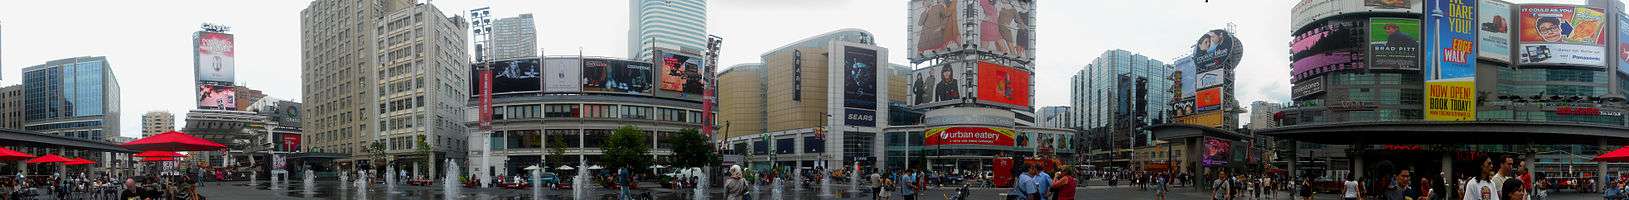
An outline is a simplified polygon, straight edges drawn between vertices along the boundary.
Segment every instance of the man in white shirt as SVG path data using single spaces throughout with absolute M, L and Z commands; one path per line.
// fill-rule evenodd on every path
M 1485 158 L 1482 167 L 1483 169 L 1481 174 L 1477 177 L 1473 177 L 1464 184 L 1465 186 L 1464 193 L 1462 200 L 1498 200 L 1498 191 L 1500 188 L 1494 185 L 1497 181 L 1492 181 L 1493 173 L 1494 169 L 1493 158 Z

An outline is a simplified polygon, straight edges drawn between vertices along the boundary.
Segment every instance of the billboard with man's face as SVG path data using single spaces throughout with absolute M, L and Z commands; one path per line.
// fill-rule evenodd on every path
M 1372 69 L 1407 69 L 1416 70 L 1420 69 L 1419 53 L 1420 45 L 1420 28 L 1418 19 L 1396 18 L 1370 18 L 1368 39 L 1369 43 L 1368 67 Z
M 1521 5 L 1518 14 L 1520 18 L 1519 28 L 1520 32 L 1518 41 L 1521 45 L 1520 64 L 1557 64 L 1601 67 L 1605 66 L 1605 29 L 1606 17 L 1602 9 L 1588 7 L 1565 5 Z

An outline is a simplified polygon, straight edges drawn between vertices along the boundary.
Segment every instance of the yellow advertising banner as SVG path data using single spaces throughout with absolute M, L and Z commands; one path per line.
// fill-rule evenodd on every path
M 1475 102 L 1476 98 L 1474 81 L 1473 77 L 1466 77 L 1464 78 L 1448 79 L 1427 81 L 1425 95 L 1425 117 L 1427 121 L 1474 121 L 1476 118 L 1476 106 Z
M 1222 127 L 1223 115 L 1224 111 L 1212 111 L 1210 112 L 1200 113 L 1187 116 L 1179 117 L 1176 120 L 1180 123 L 1204 126 L 1211 127 Z

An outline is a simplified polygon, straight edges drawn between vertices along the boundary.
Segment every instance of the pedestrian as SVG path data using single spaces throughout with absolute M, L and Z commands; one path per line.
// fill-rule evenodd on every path
M 1411 188 L 1408 180 L 1411 180 L 1411 172 L 1405 168 L 1397 171 L 1392 179 L 1392 183 L 1387 186 L 1387 190 L 1384 195 L 1387 200 L 1412 200 L 1421 199 L 1420 192 L 1414 188 Z
M 1227 181 L 1228 177 L 1226 171 L 1219 171 L 1217 178 L 1213 181 L 1212 188 L 1212 194 L 1213 200 L 1230 200 L 1231 192 L 1231 184 Z
M 1070 170 L 1061 170 L 1057 172 L 1057 177 L 1051 182 L 1052 191 L 1057 191 L 1053 193 L 1057 196 L 1051 199 L 1056 200 L 1074 200 L 1077 181 L 1069 171 Z
M 1021 175 L 1020 175 L 1018 183 L 1015 187 L 1019 189 L 1020 195 L 1022 200 L 1042 200 L 1043 195 L 1042 188 L 1050 186 L 1048 185 L 1043 186 L 1043 181 L 1040 181 L 1041 177 L 1038 172 L 1038 167 L 1034 165 L 1030 165 L 1027 172 Z
M 1353 175 L 1348 175 L 1346 181 L 1343 181 L 1342 198 L 1346 200 L 1357 200 L 1361 193 L 1361 186 L 1358 182 Z
M 916 171 L 907 169 L 902 173 L 904 174 L 900 174 L 897 183 L 899 188 L 899 192 L 901 199 L 906 200 L 915 200 L 916 193 L 919 189 L 917 184 L 919 176 L 914 172 Z
M 1168 185 L 1170 181 L 1169 178 L 1169 174 L 1162 174 L 1157 177 L 1156 198 L 1160 200 L 1165 200 L 1168 190 Z
M 743 180 L 742 168 L 738 165 L 732 165 L 729 170 L 730 176 L 724 183 L 725 195 L 727 200 L 742 200 L 746 193 L 746 180 Z
M 1494 162 L 1492 158 L 1485 158 L 1482 165 L 1482 171 L 1479 176 L 1468 179 L 1464 185 L 1463 194 L 1463 200 L 1497 200 L 1494 194 L 1498 194 L 1498 189 L 1493 182 L 1494 172 Z
M 1623 189 L 1626 184 L 1620 181 L 1616 183 L 1616 187 L 1612 187 L 1606 188 L 1602 198 L 1605 200 L 1620 200 L 1626 198 Z
M 1526 188 L 1521 180 L 1514 178 L 1506 179 L 1506 183 L 1502 184 L 1501 193 L 1500 199 L 1505 200 L 1528 200 Z

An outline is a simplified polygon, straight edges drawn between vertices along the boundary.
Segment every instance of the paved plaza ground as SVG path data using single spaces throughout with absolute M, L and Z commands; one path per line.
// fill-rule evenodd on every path
M 314 194 L 305 194 L 302 186 L 297 182 L 289 183 L 293 186 L 280 190 L 267 188 L 266 181 L 261 181 L 261 187 L 250 187 L 247 182 L 238 182 L 206 183 L 201 192 L 209 199 L 253 200 L 268 199 L 362 199 L 353 189 L 339 189 L 337 181 L 318 181 Z M 1098 184 L 1091 184 L 1078 188 L 1076 198 L 1085 200 L 1156 199 L 1151 191 L 1140 191 L 1134 186 L 1111 187 Z M 384 185 L 372 185 L 365 199 L 445 199 L 440 185 L 425 186 L 398 186 L 399 193 L 386 194 Z M 532 199 L 530 190 L 483 188 L 479 189 L 459 188 L 457 199 L 497 200 L 518 199 Z M 839 196 L 827 197 L 820 197 L 818 185 L 799 191 L 789 186 L 783 199 L 792 200 L 802 199 L 817 200 L 856 199 L 870 199 L 869 197 L 849 196 L 843 193 L 848 189 L 848 185 L 834 184 L 832 190 Z M 1001 200 L 1009 189 L 1003 188 L 972 188 L 971 200 Z M 1208 193 L 1190 188 L 1176 188 L 1166 198 L 1176 200 L 1209 200 Z M 657 188 L 635 191 L 635 193 L 650 192 L 655 199 L 689 199 L 689 193 Z M 1549 200 L 1593 200 L 1600 199 L 1599 194 L 1575 193 L 1568 193 L 1551 194 Z M 945 195 L 955 193 L 949 188 L 935 188 L 925 192 L 919 200 L 933 200 L 944 199 Z M 545 190 L 543 199 L 572 199 L 570 190 Z M 613 191 L 600 189 L 594 191 L 596 198 L 581 198 L 584 199 L 602 199 L 611 195 Z M 758 199 L 770 199 L 770 188 L 762 188 Z M 1340 199 L 1331 194 L 1319 194 L 1314 199 L 1327 200 Z M 1282 192 L 1270 199 L 1289 199 Z M 723 199 L 715 193 L 712 199 Z M 645 183 L 651 187 L 655 184 Z

